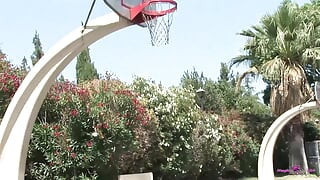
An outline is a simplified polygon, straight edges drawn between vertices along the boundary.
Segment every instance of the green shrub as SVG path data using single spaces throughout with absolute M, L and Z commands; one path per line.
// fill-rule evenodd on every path
M 141 143 L 149 139 L 141 139 L 141 134 L 137 133 L 143 131 L 148 132 L 149 124 L 152 125 L 151 118 L 148 112 L 138 99 L 136 95 L 119 82 L 112 82 L 98 81 L 85 87 L 76 86 L 68 82 L 58 83 L 54 85 L 50 92 L 38 119 L 39 119 L 33 130 L 28 154 L 27 177 L 34 179 L 43 179 L 43 177 L 51 179 L 70 179 L 78 177 L 99 178 L 117 179 L 117 175 L 122 172 L 120 163 L 124 156 L 129 153 L 133 154 L 140 153 L 140 160 L 143 153 L 149 148 L 144 144 Z M 146 167 L 143 163 L 141 167 Z M 136 160 L 134 156 L 133 161 Z
M 304 131 L 304 137 L 305 141 L 309 141 L 320 140 L 320 129 L 319 125 L 315 122 L 311 122 L 313 121 L 304 123 L 303 129 Z
M 220 120 L 225 130 L 224 132 L 225 138 L 222 143 L 229 147 L 231 152 L 234 159 L 233 163 L 227 167 L 226 171 L 232 171 L 242 175 L 243 176 L 257 176 L 257 170 L 258 156 L 260 145 L 260 143 L 256 141 L 255 137 L 251 136 L 245 131 L 246 127 L 246 123 L 243 120 L 241 116 L 238 112 L 233 112 L 224 117 L 222 116 Z
M 216 116 L 202 112 L 196 104 L 194 91 L 190 88 L 171 88 L 167 89 L 154 83 L 141 78 L 137 78 L 132 85 L 133 90 L 140 94 L 141 99 L 152 112 L 153 110 L 158 122 L 158 133 L 160 142 L 157 148 L 161 151 L 161 156 L 155 157 L 154 167 L 153 172 L 156 172 L 156 176 L 166 179 L 177 179 L 203 177 L 209 174 L 213 177 L 218 177 L 222 172 L 225 167 L 232 159 L 230 151 L 226 150 L 224 144 L 220 143 L 223 132 Z

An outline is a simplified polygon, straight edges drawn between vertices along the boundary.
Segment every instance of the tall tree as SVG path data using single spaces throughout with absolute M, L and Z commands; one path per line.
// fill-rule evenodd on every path
M 35 65 L 40 59 L 44 54 L 43 50 L 42 49 L 41 43 L 38 32 L 36 30 L 35 35 L 33 38 L 34 50 L 32 56 L 31 54 L 32 65 Z
M 98 79 L 99 77 L 97 70 L 94 66 L 94 65 L 91 61 L 90 55 L 89 52 L 89 48 L 87 48 L 81 52 L 77 57 L 76 70 L 76 74 L 77 82 L 78 84 L 89 80 Z
M 59 78 L 56 80 L 59 82 L 65 82 L 66 81 L 63 75 L 61 74 Z
M 201 88 L 203 88 L 206 81 L 206 77 L 204 77 L 203 72 L 199 73 L 193 67 L 193 71 L 185 71 L 182 77 L 180 82 L 181 82 L 182 87 L 185 87 L 192 86 L 195 91 Z
M 221 64 L 219 79 L 219 81 L 229 81 L 230 79 L 230 77 L 229 77 L 231 73 L 231 77 L 232 75 L 228 66 L 226 63 L 221 63 L 220 66 Z
M 30 66 L 28 65 L 26 57 L 25 56 L 22 60 L 21 66 L 22 70 L 26 71 L 27 73 L 30 69 Z
M 270 105 L 274 114 L 278 116 L 295 106 L 306 102 L 312 95 L 312 91 L 306 77 L 305 66 L 310 65 L 318 69 L 320 66 L 317 60 L 320 58 L 319 23 L 318 18 L 310 19 L 306 17 L 311 16 L 310 12 L 304 10 L 297 5 L 288 0 L 285 0 L 274 14 L 264 16 L 259 25 L 255 26 L 248 30 L 244 30 L 240 34 L 249 38 L 244 48 L 246 54 L 233 59 L 233 64 L 248 62 L 250 69 L 255 69 L 256 73 L 260 74 L 263 78 L 269 82 L 271 86 Z M 302 127 L 304 115 L 297 115 L 289 124 L 287 129 L 287 139 L 289 143 L 289 167 L 297 165 L 307 170 L 307 165 L 303 141 L 303 131 Z

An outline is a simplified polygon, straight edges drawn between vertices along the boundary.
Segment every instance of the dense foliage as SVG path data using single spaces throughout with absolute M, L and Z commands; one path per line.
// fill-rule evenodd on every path
M 97 70 L 92 65 L 88 49 L 79 55 L 77 65 L 77 78 L 78 84 L 70 82 L 62 78 L 53 83 L 40 110 L 34 126 L 27 156 L 26 179 L 116 179 L 119 174 L 146 172 L 153 172 L 155 179 L 217 179 L 223 177 L 256 176 L 258 152 L 263 135 L 272 120 L 268 108 L 259 102 L 258 97 L 252 94 L 249 88 L 238 91 L 235 87 L 235 78 L 226 64 L 222 64 L 219 80 L 214 81 L 195 70 L 185 73 L 182 78 L 181 86 L 166 88 L 152 81 L 141 78 L 136 78 L 131 85 L 127 85 L 109 76 L 106 80 L 98 80 Z M 29 69 L 25 58 L 21 67 L 14 67 L 5 59 L 5 55 L 0 52 L 0 112 L 2 117 L 9 102 Z M 39 45 L 41 51 L 41 44 L 37 32 L 34 43 Z M 200 96 L 196 91 L 203 88 L 205 93 Z
M 258 150 L 262 135 L 257 135 L 254 130 L 263 133 L 265 129 L 263 117 L 268 115 L 268 111 L 259 103 L 255 97 L 245 93 L 234 94 L 234 81 L 223 80 L 216 82 L 204 77 L 205 89 L 209 92 L 202 110 L 197 103 L 198 99 L 193 86 L 165 88 L 151 81 L 140 78 L 136 78 L 132 85 L 128 86 L 115 79 L 89 81 L 80 85 L 66 81 L 56 82 L 51 88 L 41 108 L 33 130 L 27 159 L 26 174 L 26 179 L 72 179 L 76 178 L 85 179 L 116 179 L 118 174 L 145 172 L 154 172 L 155 178 L 170 179 L 186 179 L 190 178 L 207 179 L 228 176 L 232 171 L 244 175 L 256 175 L 256 169 Z M 17 89 L 26 72 L 13 66 L 2 55 L 1 66 L 2 83 L 3 101 L 1 112 L 3 113 L 12 96 Z M 213 111 L 207 104 L 215 105 L 220 102 L 220 111 Z M 250 119 L 260 120 L 261 126 L 251 126 Z M 210 92 L 220 99 L 220 101 L 211 100 Z M 254 118 L 247 116 L 251 114 Z
M 0 117 L 2 118 L 8 105 L 9 105 L 11 99 L 18 88 L 24 77 L 25 73 L 24 71 L 19 70 L 19 68 L 15 67 L 6 59 L 6 55 L 4 54 L 0 51 Z
M 158 126 L 159 144 L 157 145 L 160 150 L 161 154 L 158 158 L 154 157 L 159 162 L 155 163 L 159 166 L 160 175 L 165 179 L 177 179 L 200 176 L 201 177 L 218 177 L 232 160 L 232 155 L 230 149 L 220 140 L 224 139 L 223 128 L 218 121 L 217 116 L 203 112 L 196 105 L 195 94 L 192 88 L 177 88 L 173 87 L 169 89 L 162 87 L 144 79 L 139 78 L 134 81 L 133 86 L 134 90 L 140 93 L 142 101 L 146 103 L 147 107 L 153 111 L 158 122 Z
M 155 178 L 170 179 L 186 179 L 190 178 L 207 179 L 228 176 L 231 171 L 244 175 L 255 175 L 258 151 L 260 141 L 249 133 L 250 126 L 244 120 L 245 110 L 237 111 L 231 106 L 221 108 L 227 110 L 219 115 L 209 110 L 204 112 L 197 103 L 197 96 L 192 86 L 166 88 L 153 82 L 137 77 L 130 87 L 112 78 L 108 80 L 96 80 L 78 85 L 67 81 L 55 82 L 51 88 L 41 108 L 33 130 L 28 155 L 26 170 L 26 179 L 106 179 L 116 179 L 118 174 L 145 172 L 154 172 Z M 12 66 L 3 56 L 1 63 L 1 75 L 7 73 L 9 81 L 2 86 L 9 89 L 2 98 L 8 103 L 24 77 L 25 71 Z M 226 81 L 214 82 L 210 80 L 213 86 L 206 86 L 214 92 L 232 93 L 235 89 Z M 250 103 L 257 99 L 253 98 L 249 104 L 242 101 L 248 109 Z M 1 106 L 3 113 L 7 106 Z M 259 111 L 247 111 L 252 114 Z M 219 95 L 220 99 L 226 95 Z M 229 109 L 232 113 L 226 113 Z
M 232 72 L 225 64 L 221 64 L 220 77 L 218 81 L 214 81 L 195 70 L 189 72 L 187 70 L 181 80 L 182 87 L 190 86 L 196 93 L 196 88 L 200 87 L 205 90 L 205 95 L 199 99 L 200 94 L 197 95 L 196 99 L 199 105 L 203 103 L 202 108 L 206 111 L 218 115 L 220 124 L 224 129 L 223 133 L 225 136 L 224 143 L 229 147 L 232 154 L 234 164 L 227 167 L 226 171 L 233 171 L 246 176 L 254 176 L 257 172 L 257 161 L 260 144 L 265 133 L 268 127 L 271 125 L 273 118 L 268 107 L 259 102 L 258 96 L 251 94 L 250 88 L 237 90 L 235 86 L 236 77 L 232 76 Z
M 148 151 L 148 136 L 144 139 L 147 133 L 149 133 L 148 128 L 153 125 L 151 118 L 144 106 L 138 100 L 136 95 L 131 91 L 125 88 L 123 84 L 118 82 L 95 81 L 85 87 L 80 87 L 68 82 L 56 83 L 51 89 L 38 117 L 39 121 L 35 127 L 33 132 L 29 151 L 28 176 L 33 179 L 45 179 L 43 178 L 58 179 L 65 178 L 69 179 L 81 176 L 93 178 L 97 177 L 102 178 L 116 178 L 119 173 L 125 171 L 132 167 L 125 164 L 120 164 L 121 159 L 131 159 L 125 157 L 129 154 L 137 154 L 131 161 L 137 161 L 144 156 L 144 151 Z
M 97 70 L 94 66 L 94 65 L 91 61 L 90 53 L 89 52 L 89 48 L 87 48 L 81 52 L 77 57 L 76 70 L 76 74 L 77 82 L 78 84 L 83 82 L 92 80 L 100 78 L 99 77 Z
M 44 54 L 43 50 L 42 49 L 41 41 L 40 40 L 39 34 L 36 30 L 35 35 L 33 38 L 33 42 L 32 40 L 34 46 L 34 50 L 31 56 L 32 65 L 35 65 L 40 59 Z M 26 65 L 25 61 L 24 64 Z M 26 68 L 28 67 L 26 66 L 25 66 Z
M 62 77 L 53 84 L 41 108 L 34 126 L 29 147 L 26 171 L 26 179 L 116 179 L 119 174 L 146 172 L 153 172 L 155 179 L 175 180 L 200 179 L 237 178 L 241 176 L 257 176 L 258 153 L 263 136 L 274 119 L 268 107 L 261 103 L 257 95 L 253 94 L 248 80 L 244 88 L 236 85 L 248 74 L 259 73 L 268 84 L 264 98 L 273 110 L 274 114 L 279 115 L 293 105 L 305 102 L 311 94 L 309 84 L 319 79 L 319 28 L 319 1 L 315 0 L 301 7 L 289 1 L 285 0 L 275 13 L 263 17 L 260 23 L 248 30 L 242 31 L 240 34 L 249 38 L 244 48 L 245 54 L 233 59 L 233 63 L 249 62 L 249 69 L 242 77 L 234 76 L 227 64 L 222 63 L 219 78 L 215 81 L 194 70 L 183 73 L 180 86 L 166 88 L 150 80 L 136 78 L 130 86 L 107 75 L 106 80 L 101 80 L 91 60 L 88 47 L 78 56 L 76 65 L 77 83 L 69 82 Z M 15 67 L 8 62 L 5 55 L 0 50 L 0 121 L 11 99 L 29 69 L 26 58 L 23 59 L 21 67 Z M 288 142 L 281 135 L 275 148 L 276 167 L 284 168 L 288 164 L 286 156 Z M 314 140 L 320 138 L 319 123 L 308 122 L 304 124 L 305 140 Z M 36 32 L 33 42 L 35 49 L 31 57 L 33 66 L 43 55 L 39 34 Z
M 233 64 L 244 63 L 250 66 L 248 72 L 261 75 L 265 81 L 269 84 L 265 92 L 271 94 L 266 94 L 265 98 L 270 98 L 270 106 L 273 114 L 279 116 L 293 107 L 304 103 L 311 99 L 313 94 L 310 84 L 318 79 L 318 73 L 320 53 L 320 44 L 319 1 L 313 1 L 300 7 L 295 3 L 289 0 L 284 0 L 274 13 L 265 15 L 258 24 L 253 26 L 247 30 L 243 30 L 240 34 L 248 39 L 247 43 L 243 46 L 244 54 L 233 59 Z M 303 123 L 309 118 L 304 114 L 299 114 L 284 128 L 283 133 L 288 146 L 288 152 L 289 162 L 286 168 L 295 166 L 299 166 L 307 172 L 308 168 L 303 141 Z

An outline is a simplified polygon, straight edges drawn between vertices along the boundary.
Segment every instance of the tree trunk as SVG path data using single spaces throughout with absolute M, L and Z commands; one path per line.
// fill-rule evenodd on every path
M 281 82 L 277 85 L 273 85 L 271 92 L 270 101 L 271 109 L 274 114 L 278 116 L 295 106 L 305 103 L 312 95 L 312 91 L 307 81 L 303 68 L 297 66 L 292 67 L 287 67 L 288 69 L 282 73 Z M 289 155 L 288 153 L 289 163 L 289 168 L 291 168 L 298 165 L 300 169 L 307 172 L 308 168 L 304 145 L 304 138 L 303 125 L 304 119 L 309 116 L 305 113 L 294 117 L 282 131 L 286 134 L 286 139 L 288 143 Z
M 307 172 L 308 168 L 307 160 L 306 158 L 304 146 L 304 134 L 302 126 L 301 118 L 298 116 L 299 117 L 295 117 L 289 125 L 289 133 L 288 137 L 289 147 L 289 156 L 288 154 L 289 162 L 289 168 L 298 167 L 306 172 Z

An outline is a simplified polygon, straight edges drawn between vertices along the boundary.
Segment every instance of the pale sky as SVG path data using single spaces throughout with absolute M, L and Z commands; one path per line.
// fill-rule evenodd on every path
M 162 47 L 151 47 L 148 29 L 137 26 L 132 26 L 112 34 L 94 44 L 90 48 L 91 57 L 99 73 L 104 74 L 106 70 L 114 73 L 123 81 L 130 83 L 134 75 L 150 78 L 167 86 L 178 85 L 184 71 L 195 69 L 212 79 L 216 80 L 218 76 L 221 62 L 228 62 L 234 57 L 242 53 L 242 47 L 246 39 L 236 34 L 240 31 L 258 23 L 263 15 L 274 12 L 282 1 L 278 0 L 178 0 L 178 11 L 174 14 L 174 18 L 170 33 L 170 44 Z M 1 2 L 0 21 L 0 49 L 8 55 L 9 60 L 15 64 L 20 64 L 24 56 L 29 60 L 33 50 L 32 38 L 37 30 L 40 35 L 43 49 L 46 53 L 54 44 L 71 31 L 81 25 L 81 21 L 85 22 L 92 0 L 27 0 L 13 1 L 8 0 Z M 112 12 L 101 0 L 97 0 L 90 19 Z M 75 60 L 61 73 L 69 80 L 75 81 Z M 306 0 L 295 0 L 300 5 L 310 1 Z M 243 71 L 243 66 L 234 70 Z M 258 86 L 262 83 L 254 83 Z M 256 87 L 258 91 L 262 88 Z

